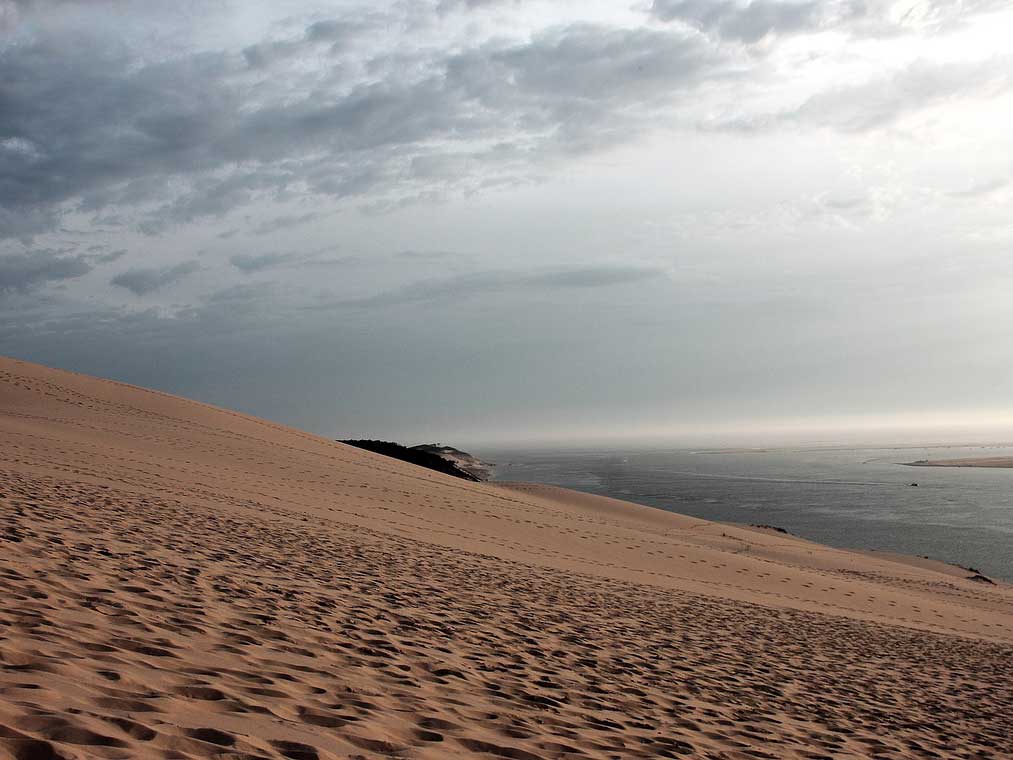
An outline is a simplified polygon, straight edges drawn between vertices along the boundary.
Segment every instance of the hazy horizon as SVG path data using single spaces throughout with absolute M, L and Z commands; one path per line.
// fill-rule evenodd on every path
M 334 436 L 471 445 L 661 442 L 665 445 L 766 445 L 830 439 L 929 442 L 1013 439 L 1008 379 L 1013 373 L 1013 257 L 1013 58 L 1013 7 L 997 0 L 648 0 L 626 4 L 491 0 L 182 3 L 163 8 L 124 0 L 0 0 L 0 354 L 152 387 Z
M 862 425 L 847 427 L 820 427 L 783 425 L 766 427 L 708 429 L 643 432 L 630 432 L 622 429 L 581 434 L 563 432 L 554 435 L 520 434 L 465 434 L 455 439 L 409 437 L 401 442 L 410 445 L 437 442 L 461 448 L 510 451 L 515 450 L 628 450 L 687 449 L 710 450 L 814 449 L 825 448 L 860 449 L 865 448 L 886 449 L 1007 447 L 1013 444 L 1013 426 L 1007 424 L 975 427 L 920 425 L 882 427 Z

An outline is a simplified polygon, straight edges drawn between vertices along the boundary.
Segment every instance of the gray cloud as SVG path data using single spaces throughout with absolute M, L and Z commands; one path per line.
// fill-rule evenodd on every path
M 14 28 L 22 21 L 33 13 L 42 12 L 55 7 L 68 6 L 81 2 L 79 0 L 0 0 L 0 30 Z M 114 4 L 119 0 L 95 0 L 93 6 Z
M 180 316 L 195 325 L 204 325 L 212 329 L 219 329 L 223 325 L 229 325 L 231 330 L 272 312 L 277 316 L 278 303 L 276 297 L 276 287 L 271 283 L 242 283 L 213 292 L 199 303 L 183 311 Z
M 375 27 L 380 18 L 374 14 L 371 18 L 368 14 L 356 21 L 331 19 L 314 22 L 307 27 L 302 37 L 260 42 L 243 49 L 242 54 L 246 62 L 251 68 L 258 69 L 268 68 L 296 56 L 317 52 L 321 44 L 326 44 L 331 54 L 339 52 L 364 33 Z
M 452 140 L 468 159 L 442 168 L 445 183 L 483 185 L 498 173 L 529 173 L 538 161 L 629 140 L 654 112 L 681 91 L 718 72 L 725 59 L 702 40 L 673 31 L 577 25 L 541 34 L 519 44 L 487 43 L 461 51 L 386 52 L 366 62 L 374 77 L 356 84 L 339 68 L 310 87 L 281 76 L 251 82 L 244 56 L 212 51 L 146 63 L 117 40 L 86 33 L 70 36 L 42 28 L 34 38 L 13 45 L 0 60 L 0 80 L 5 81 L 5 106 L 0 112 L 0 236 L 36 234 L 52 227 L 63 211 L 117 209 L 107 220 L 141 206 L 140 230 L 154 235 L 173 225 L 219 217 L 256 199 L 292 191 L 340 198 L 373 195 L 395 204 L 431 183 L 434 146 Z M 319 21 L 306 30 L 305 39 L 318 40 L 341 34 L 338 28 Z M 412 161 L 429 156 L 431 165 Z
M 127 289 L 139 297 L 177 283 L 200 268 L 199 264 L 195 261 L 187 261 L 171 267 L 161 268 L 134 268 L 115 276 L 110 280 L 111 284 Z
M 679 21 L 722 38 L 752 43 L 772 34 L 781 34 L 816 30 L 842 10 L 836 3 L 816 0 L 797 2 L 785 2 L 777 0 L 754 0 L 743 2 L 732 0 L 654 0 L 651 11 L 656 18 L 666 22 Z M 865 5 L 859 1 L 845 4 L 852 15 Z
M 419 250 L 410 249 L 397 252 L 395 256 L 401 258 L 419 260 L 442 260 L 461 257 L 461 254 L 449 251 L 435 250 Z
M 20 238 L 26 245 L 30 245 L 35 236 L 51 231 L 59 226 L 60 216 L 54 208 L 30 208 L 20 205 L 5 207 L 0 202 L 0 239 L 9 238 Z M 0 177 L 0 185 L 4 181 Z
M 0 256 L 0 293 L 27 292 L 48 283 L 78 278 L 90 272 L 93 266 L 88 256 L 82 255 L 66 255 L 66 252 L 46 249 Z
M 540 32 L 523 42 L 485 42 L 461 49 L 382 50 L 360 60 L 364 78 L 339 65 L 310 77 L 296 65 L 312 50 L 398 23 L 398 17 L 372 14 L 364 21 L 316 20 L 290 40 L 270 40 L 238 52 L 222 50 L 176 55 L 150 62 L 113 36 L 44 26 L 9 45 L 0 61 L 6 107 L 0 110 L 0 237 L 29 238 L 55 228 L 64 212 L 90 211 L 108 225 L 135 223 L 145 233 L 158 234 L 171 226 L 219 218 L 256 200 L 295 194 L 364 199 L 364 209 L 395 210 L 417 200 L 443 199 L 448 191 L 475 191 L 529 178 L 558 159 L 631 141 L 658 123 L 658 115 L 696 85 L 728 76 L 732 53 L 680 28 L 620 28 L 580 23 Z M 856 132 L 889 123 L 906 110 L 980 86 L 966 64 L 903 73 L 893 80 L 818 94 L 793 112 L 719 119 L 707 126 L 741 130 L 764 129 L 796 120 Z M 750 43 L 768 35 L 863 23 L 883 15 L 882 2 L 654 0 L 654 17 L 693 26 L 721 38 Z M 994 0 L 938 0 L 923 6 L 920 18 L 938 21 L 997 7 Z M 256 231 L 264 233 L 313 219 L 307 215 L 264 221 Z M 280 69 L 268 76 L 250 68 L 250 57 Z
M 272 252 L 261 254 L 237 254 L 230 257 L 229 261 L 237 269 L 246 274 L 285 267 L 295 269 L 341 267 L 363 263 L 364 258 L 358 255 L 332 256 L 338 249 L 333 246 L 326 246 L 312 250 L 298 253 L 290 252 L 286 253 Z
M 593 25 L 576 25 L 541 35 L 528 44 L 499 49 L 490 45 L 460 56 L 450 62 L 451 82 L 466 88 L 471 97 L 493 105 L 499 100 L 510 103 L 508 92 L 515 97 L 554 99 L 635 103 L 658 95 L 670 88 L 680 88 L 699 81 L 702 75 L 711 73 L 726 59 L 712 48 L 691 37 L 648 29 L 605 28 Z M 509 91 L 492 81 L 495 74 L 508 74 Z M 551 107 L 555 101 L 546 99 L 541 105 Z
M 481 294 L 530 291 L 548 289 L 575 289 L 607 287 L 638 282 L 664 276 L 664 270 L 656 267 L 618 265 L 555 270 L 531 273 L 499 271 L 481 272 L 413 283 L 397 289 L 366 297 L 341 301 L 335 305 L 365 308 L 379 308 L 448 299 L 461 300 Z
M 519 5 L 524 0 L 438 0 L 436 7 L 439 13 L 444 14 L 463 9 L 472 11 L 502 5 Z
M 246 275 L 274 268 L 284 264 L 289 263 L 298 258 L 293 254 L 269 253 L 260 255 L 244 254 L 238 254 L 230 257 L 230 263 Z
M 136 59 L 120 44 L 82 34 L 73 38 L 41 36 L 35 41 L 13 45 L 0 60 L 0 77 L 5 83 L 5 104 L 0 116 L 0 174 L 0 207 L 14 211 L 51 211 L 59 204 L 94 191 L 113 192 L 113 200 L 123 203 L 126 197 L 115 195 L 117 184 L 153 176 L 170 176 L 220 165 L 213 143 L 227 132 L 237 101 L 219 82 L 228 65 L 221 55 L 202 55 L 138 68 Z M 11 150 L 12 140 L 27 146 Z M 94 205 L 106 205 L 99 198 Z
M 258 235 L 266 235 L 281 230 L 300 226 L 321 218 L 325 215 L 320 212 L 307 212 L 307 213 L 296 215 L 283 215 L 261 222 L 254 227 L 252 233 Z
M 94 261 L 101 264 L 115 262 L 127 254 L 127 249 L 119 249 L 106 253 L 97 255 L 94 257 Z
M 712 37 L 749 44 L 758 42 L 768 37 L 815 33 L 830 30 L 864 38 L 884 38 L 912 32 L 935 32 L 953 29 L 975 15 L 1006 8 L 1006 0 L 924 0 L 909 4 L 898 16 L 897 5 L 890 0 L 653 0 L 650 12 L 659 21 L 683 23 Z

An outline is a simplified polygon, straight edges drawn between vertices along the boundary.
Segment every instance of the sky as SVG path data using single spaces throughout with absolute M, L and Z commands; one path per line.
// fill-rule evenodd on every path
M 412 2 L 0 0 L 0 354 L 169 391 L 333 436 L 468 444 L 763 440 L 771 437 L 1013 435 L 1013 53 L 1013 8 L 1007 0 L 417 0 Z

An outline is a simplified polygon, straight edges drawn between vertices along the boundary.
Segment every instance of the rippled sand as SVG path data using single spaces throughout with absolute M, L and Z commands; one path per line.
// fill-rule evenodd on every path
M 419 469 L 275 424 L 141 389 L 0 358 L 0 758 L 347 758 L 351 757 L 652 758 L 1005 757 L 1013 734 L 1013 590 L 1006 584 L 988 585 L 946 565 L 835 550 L 773 532 L 731 527 L 544 486 L 473 484 Z

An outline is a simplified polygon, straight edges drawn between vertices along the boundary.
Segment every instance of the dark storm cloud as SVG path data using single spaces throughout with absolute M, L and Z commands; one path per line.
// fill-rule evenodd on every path
M 601 266 L 530 273 L 497 271 L 472 273 L 443 279 L 426 280 L 372 296 L 342 301 L 335 305 L 365 308 L 378 308 L 451 299 L 458 301 L 481 294 L 556 289 L 598 288 L 633 283 L 663 276 L 664 270 L 654 267 L 622 266 Z
M 109 283 L 129 290 L 139 297 L 177 283 L 200 268 L 196 261 L 187 261 L 174 266 L 159 269 L 153 268 L 137 268 L 128 270 L 112 278 Z
M 90 272 L 93 266 L 88 256 L 82 255 L 66 255 L 65 251 L 47 250 L 32 250 L 21 253 L 0 255 L 0 293 L 27 292 L 49 283 L 78 278 Z
M 719 70 L 725 59 L 704 41 L 677 32 L 578 25 L 542 34 L 522 44 L 487 43 L 465 51 L 426 50 L 405 63 L 403 53 L 384 53 L 366 63 L 377 76 L 357 84 L 346 81 L 340 67 L 300 93 L 298 76 L 287 81 L 284 73 L 253 81 L 243 54 L 206 52 L 148 63 L 115 39 L 82 33 L 72 36 L 44 30 L 9 45 L 0 59 L 0 235 L 26 237 L 52 228 L 62 211 L 80 209 L 114 221 L 126 211 L 150 235 L 172 225 L 219 217 L 262 196 L 294 192 L 345 197 L 375 195 L 395 204 L 401 195 L 418 195 L 428 178 L 421 163 L 411 170 L 414 158 L 433 154 L 433 145 L 450 141 L 464 148 L 470 158 L 450 168 L 446 180 L 486 182 L 498 171 L 529 172 L 532 162 L 630 139 L 646 117 L 684 90 Z M 337 39 L 344 33 L 341 22 L 319 22 L 306 29 L 303 40 Z M 478 141 L 496 142 L 496 148 L 474 148 Z M 144 206 L 139 221 L 131 206 Z

